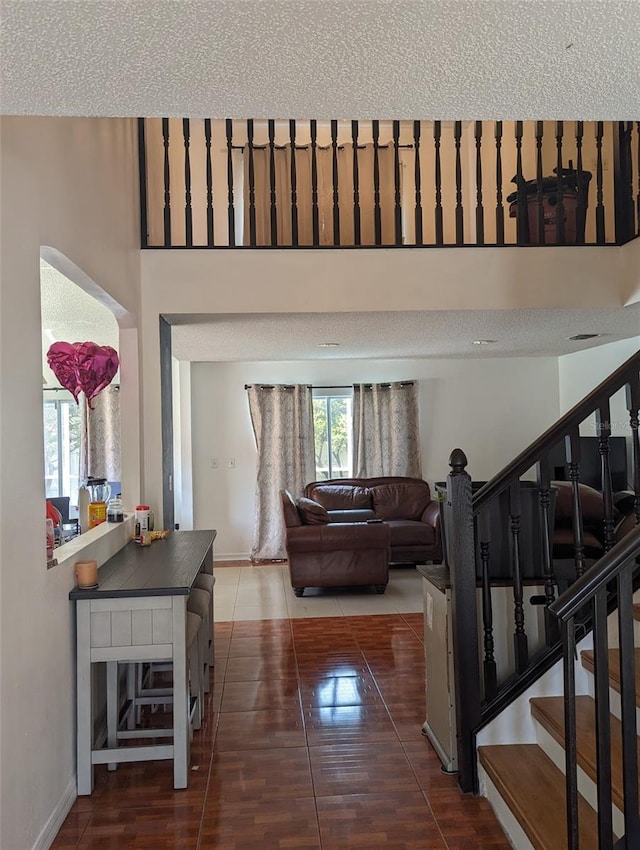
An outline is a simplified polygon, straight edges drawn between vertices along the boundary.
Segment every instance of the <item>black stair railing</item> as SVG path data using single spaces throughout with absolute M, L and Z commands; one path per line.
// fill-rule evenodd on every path
M 139 144 L 142 247 L 172 248 L 395 247 L 621 244 L 640 235 L 640 122 L 524 121 L 370 121 L 242 119 L 139 118 Z
M 640 523 L 640 355 L 639 351 L 535 441 L 489 482 L 473 482 L 467 471 L 467 460 L 460 448 L 451 453 L 451 472 L 445 484 L 437 486 L 441 498 L 443 547 L 452 587 L 454 657 L 459 780 L 464 791 L 475 789 L 475 734 L 561 656 L 561 636 L 554 607 L 557 597 L 592 573 L 600 560 L 619 546 L 616 542 Z M 624 389 L 627 425 L 624 436 L 612 436 L 612 397 Z M 629 448 L 630 464 L 615 472 L 617 489 L 614 493 L 610 448 L 621 440 L 624 460 Z M 507 621 L 495 608 L 496 593 L 509 594 L 512 614 Z M 595 448 L 597 459 L 597 481 L 590 477 L 588 487 L 583 480 L 583 451 L 585 473 Z M 580 425 L 594 421 L 598 437 L 580 436 Z M 581 611 L 575 621 L 584 630 L 590 627 L 591 611 Z M 564 466 L 557 466 L 557 448 L 563 447 Z M 597 521 L 590 516 L 596 498 Z M 562 526 L 560 514 L 565 516 L 566 527 Z M 625 422 L 616 422 L 617 432 Z M 535 472 L 535 481 L 525 480 Z
M 580 837 L 578 811 L 577 740 L 575 667 L 576 649 L 583 621 L 588 617 L 593 626 L 594 668 L 595 679 L 598 841 L 599 850 L 613 850 L 611 738 L 611 718 L 609 692 L 609 638 L 607 625 L 611 582 L 615 584 L 618 618 L 618 646 L 622 741 L 621 752 L 624 807 L 624 848 L 640 847 L 640 815 L 638 801 L 638 747 L 636 715 L 635 651 L 633 617 L 633 579 L 640 569 L 637 556 L 640 551 L 640 526 L 615 545 L 604 557 L 573 584 L 549 609 L 561 622 L 565 709 L 565 760 L 568 850 L 578 850 Z

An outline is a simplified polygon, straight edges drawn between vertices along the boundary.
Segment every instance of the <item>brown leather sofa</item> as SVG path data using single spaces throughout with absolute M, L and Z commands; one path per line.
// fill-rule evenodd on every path
M 337 522 L 380 520 L 390 529 L 390 563 L 422 563 L 430 561 L 438 563 L 442 561 L 442 547 L 440 531 L 439 506 L 432 498 L 429 484 L 421 479 L 397 476 L 354 479 L 332 479 L 310 483 L 305 488 L 304 496 L 325 508 L 330 523 Z
M 306 587 L 337 587 L 373 585 L 378 593 L 384 593 L 388 582 L 390 549 L 389 528 L 383 523 L 370 524 L 365 522 L 347 523 L 329 523 L 322 507 L 303 498 L 296 502 L 288 491 L 282 490 L 281 495 L 286 534 L 286 545 L 291 583 L 295 595 L 302 596 Z

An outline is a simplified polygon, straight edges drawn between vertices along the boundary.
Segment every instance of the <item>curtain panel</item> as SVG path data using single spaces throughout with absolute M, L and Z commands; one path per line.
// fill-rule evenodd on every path
M 394 382 L 374 384 L 355 384 L 353 406 L 354 472 L 355 477 L 400 476 L 422 477 L 418 408 L 418 382 Z
M 288 489 L 294 497 L 301 496 L 305 485 L 315 479 L 315 465 L 311 387 L 303 385 L 276 385 L 272 386 L 252 385 L 247 388 L 250 413 L 257 449 L 256 507 L 253 544 L 250 556 L 252 561 L 286 559 L 285 530 L 279 490 Z
M 109 481 L 121 481 L 120 414 L 120 396 L 119 387 L 111 385 L 102 390 L 93 400 L 94 410 L 90 409 L 83 392 L 80 396 L 79 403 L 81 424 L 80 435 L 80 453 L 79 474 L 80 480 L 92 477 L 105 478 Z

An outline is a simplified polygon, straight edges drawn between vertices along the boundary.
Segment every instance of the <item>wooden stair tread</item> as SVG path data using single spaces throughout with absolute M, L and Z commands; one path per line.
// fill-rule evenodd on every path
M 478 748 L 480 761 L 494 785 L 518 821 L 536 850 L 566 850 L 567 845 L 565 777 L 537 744 L 516 744 L 482 746 Z M 583 798 L 579 796 L 579 829 L 581 850 L 597 850 L 598 846 L 596 813 Z
M 591 696 L 576 696 L 576 713 L 578 764 L 595 783 L 597 774 L 596 766 L 595 701 Z M 532 715 L 552 736 L 564 749 L 564 711 L 565 703 L 563 697 L 538 697 L 530 700 Z M 611 730 L 611 761 L 612 783 L 612 800 L 619 809 L 624 810 L 623 794 L 621 722 L 614 716 L 610 714 Z M 638 749 L 640 757 L 640 741 Z
M 609 663 L 609 679 L 611 687 L 619 693 L 620 691 L 620 656 L 619 649 L 608 649 Z M 640 649 L 635 647 L 635 672 L 636 694 L 636 705 L 640 706 Z M 594 661 L 594 654 L 593 650 L 585 650 L 581 652 L 581 658 L 583 667 L 593 673 L 595 668 Z

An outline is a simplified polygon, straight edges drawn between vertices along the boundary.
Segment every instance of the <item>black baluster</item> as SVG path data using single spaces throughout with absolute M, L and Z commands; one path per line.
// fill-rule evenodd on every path
M 138 118 L 137 122 L 138 136 L 139 185 L 140 211 L 140 228 L 141 248 L 148 248 L 147 191 L 146 150 L 145 127 L 145 118 Z
M 290 173 L 291 185 L 291 219 L 292 245 L 298 246 L 298 220 L 297 197 L 297 183 L 296 160 L 296 122 L 294 118 L 289 121 L 290 137 L 291 159 Z
M 528 667 L 528 643 L 525 628 L 525 623 L 520 545 L 521 516 L 520 493 L 520 482 L 516 481 L 509 488 L 511 547 L 513 578 L 514 620 L 514 649 L 517 673 L 521 673 Z
M 193 228 L 192 209 L 191 186 L 190 147 L 190 120 L 187 118 L 183 118 L 184 165 L 185 187 L 185 237 L 186 247 L 193 247 Z
M 358 121 L 354 119 L 351 123 L 352 127 L 353 166 L 353 195 L 354 207 L 353 211 L 354 229 L 354 244 L 358 246 L 361 244 L 361 218 L 359 194 L 359 180 L 358 157 Z
M 232 119 L 226 119 L 225 127 L 226 131 L 227 153 L 227 178 L 228 200 L 228 238 L 229 246 L 235 246 L 236 242 L 235 237 L 235 221 L 234 198 L 233 159 L 233 123 Z
M 495 128 L 496 156 L 496 245 L 504 245 L 504 217 L 503 194 L 502 159 L 501 151 L 503 130 L 502 125 L 502 121 L 495 121 Z
M 270 193 L 270 228 L 271 234 L 270 243 L 272 247 L 278 246 L 277 216 L 276 181 L 275 148 L 275 119 L 268 119 L 268 126 L 269 152 Z
M 460 246 L 464 244 L 463 211 L 462 202 L 462 182 L 461 151 L 462 121 L 454 121 L 455 166 L 456 192 L 456 209 L 455 213 L 456 231 L 456 245 Z
M 414 141 L 414 177 L 415 199 L 415 245 L 423 245 L 423 226 L 422 215 L 421 190 L 420 142 L 421 128 L 421 122 L 417 119 L 414 123 L 414 131 L 413 135 Z M 639 190 L 639 204 L 640 202 L 640 188 Z
M 205 161 L 206 179 L 207 225 L 207 247 L 214 247 L 214 222 L 212 162 L 211 154 L 212 136 L 211 119 L 207 118 L 204 121 L 205 145 L 206 157 Z
M 640 814 L 638 804 L 638 767 L 636 697 L 636 665 L 634 645 L 633 588 L 633 574 L 630 566 L 618 574 L 617 581 L 618 609 L 618 627 L 620 667 L 620 693 L 623 790 L 623 804 L 620 808 L 624 810 L 626 831 L 628 838 L 627 847 L 637 847 L 640 834 Z
M 373 172 L 374 194 L 374 222 L 375 244 L 378 246 L 382 244 L 381 209 L 380 198 L 380 182 L 379 159 L 379 120 L 372 120 L 372 126 L 373 148 Z
M 563 650 L 564 695 L 565 759 L 566 807 L 567 821 L 567 850 L 579 850 L 578 839 L 578 800 L 577 767 L 578 762 L 577 745 L 576 698 L 575 672 L 576 640 L 575 620 L 573 617 L 561 623 Z
M 604 130 L 604 126 L 602 121 L 596 122 L 596 196 L 597 200 L 596 205 L 596 243 L 600 245 L 604 245 L 606 240 L 605 227 L 605 212 L 603 200 L 603 164 L 602 149 Z
M 317 121 L 311 118 L 310 123 L 311 155 L 311 180 L 312 202 L 312 245 L 317 246 L 320 244 L 319 239 L 319 219 L 318 196 L 317 152 Z
M 524 245 L 529 243 L 528 204 L 528 199 L 524 185 L 525 181 L 523 176 L 522 165 L 522 153 L 523 121 L 515 121 L 515 128 L 516 156 L 516 175 L 517 197 L 516 213 L 517 244 Z
M 338 124 L 337 120 L 331 120 L 332 169 L 333 197 L 333 243 L 335 247 L 341 245 L 340 236 L 340 224 L 339 193 L 338 158 L 337 154 L 338 148 L 337 138 L 338 130 Z
M 574 558 L 576 578 L 582 577 L 585 568 L 584 539 L 580 491 L 579 486 L 580 476 L 579 472 L 580 460 L 580 441 L 578 429 L 573 429 L 565 439 L 565 448 L 569 479 L 572 485 L 572 498 L 574 549 Z
M 556 164 L 557 202 L 555 207 L 556 227 L 556 244 L 565 244 L 565 210 L 563 197 L 564 193 L 563 168 L 563 121 L 556 121 Z
M 536 141 L 536 224 L 537 244 L 545 244 L 544 208 L 543 187 L 543 161 L 542 152 L 544 128 L 544 121 L 536 121 L 535 133 Z
M 172 242 L 171 229 L 170 180 L 169 140 L 169 118 L 162 118 L 162 127 L 164 154 L 164 247 L 171 247 Z
M 402 223 L 400 175 L 399 142 L 400 121 L 394 119 L 393 124 L 394 173 L 394 219 L 395 245 L 402 245 Z
M 497 666 L 495 660 L 495 646 L 493 634 L 493 619 L 490 576 L 490 532 L 489 513 L 487 509 L 479 513 L 477 519 L 477 533 L 480 549 L 480 556 L 482 567 L 482 607 L 484 662 L 483 661 L 484 695 L 485 702 L 491 700 L 497 692 Z
M 605 551 L 609 551 L 615 543 L 614 526 L 614 515 L 609 448 L 609 440 L 611 433 L 610 410 L 608 399 L 600 405 L 596 412 L 596 426 L 599 437 L 599 451 L 601 463 L 601 480 L 603 499 L 604 516 L 603 521 L 604 541 Z
M 481 152 L 483 121 L 475 121 L 475 128 L 476 164 L 476 245 L 484 245 L 484 221 L 483 198 L 482 171 L 482 159 Z
M 576 128 L 577 170 L 577 188 L 578 194 L 576 212 L 576 244 L 584 244 L 585 240 L 587 204 L 588 200 L 588 182 L 585 183 L 585 178 L 583 168 L 583 147 L 584 125 L 582 121 L 576 121 Z
M 247 119 L 247 145 L 248 167 L 248 190 L 249 212 L 249 244 L 252 248 L 256 246 L 256 214 L 255 191 L 254 128 L 254 123 L 253 119 Z
M 604 588 L 596 594 L 593 604 L 594 623 L 593 634 L 595 670 L 595 703 L 596 721 L 597 767 L 598 831 L 600 848 L 611 847 L 612 825 L 611 796 L 611 761 L 610 712 L 607 625 L 607 592 Z
M 628 242 L 633 236 L 633 221 L 634 213 L 632 179 L 631 135 L 632 122 L 626 121 L 614 122 L 614 177 L 616 244 L 622 244 Z
M 631 430 L 631 455 L 633 474 L 633 485 L 635 498 L 634 505 L 636 520 L 636 525 L 640 525 L 640 439 L 639 435 L 640 419 L 640 380 L 637 375 L 625 388 L 626 406 L 629 413 L 629 419 Z
M 558 619 L 550 613 L 549 606 L 555 601 L 555 579 L 553 568 L 551 546 L 552 528 L 550 470 L 549 459 L 546 455 L 538 461 L 537 472 L 537 480 L 539 491 L 539 500 L 541 512 L 542 555 L 544 582 L 545 608 L 545 635 L 547 646 L 554 646 L 559 639 Z
M 441 141 L 441 121 L 434 121 L 434 126 L 433 130 L 434 138 L 435 160 L 435 225 L 436 245 L 443 246 L 443 220 L 442 197 L 441 155 L 440 151 Z

